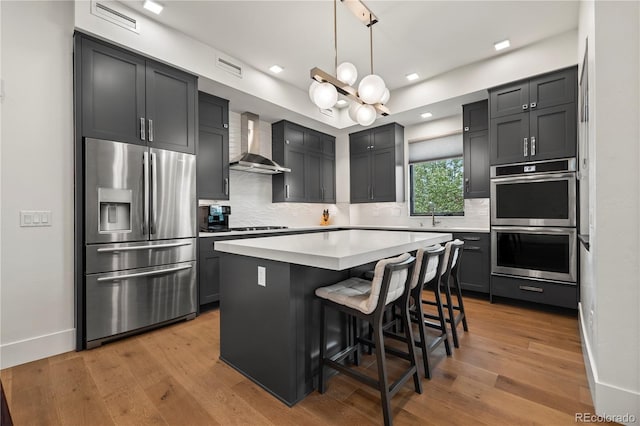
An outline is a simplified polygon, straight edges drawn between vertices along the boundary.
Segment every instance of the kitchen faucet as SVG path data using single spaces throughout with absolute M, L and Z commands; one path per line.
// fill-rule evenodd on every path
M 432 226 L 435 227 L 437 223 L 438 225 L 440 222 L 441 221 L 436 221 L 435 216 L 435 206 L 433 202 L 430 202 L 429 205 L 431 209 L 432 217 Z

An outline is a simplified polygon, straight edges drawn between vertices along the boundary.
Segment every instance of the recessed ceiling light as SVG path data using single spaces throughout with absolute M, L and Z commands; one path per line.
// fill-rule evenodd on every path
M 510 40 L 507 39 L 502 41 L 494 43 L 494 47 L 496 51 L 499 51 L 504 49 L 510 47 Z
M 283 68 L 276 64 L 277 65 L 273 65 L 269 68 L 273 73 L 278 74 L 283 71 Z
M 432 113 L 430 112 L 426 112 L 419 115 L 423 118 L 428 118 L 432 117 Z
M 411 74 L 407 74 L 406 77 L 407 80 L 412 81 L 417 80 L 419 77 L 420 76 L 416 73 L 409 73 Z
M 339 99 L 336 104 L 337 107 L 343 107 L 347 105 L 348 103 L 347 101 L 343 99 Z
M 160 14 L 162 11 L 164 6 L 158 3 L 151 0 L 145 0 L 143 7 L 148 10 L 156 14 Z

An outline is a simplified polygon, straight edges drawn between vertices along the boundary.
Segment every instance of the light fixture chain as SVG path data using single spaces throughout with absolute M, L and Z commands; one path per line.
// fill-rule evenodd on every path
M 334 71 L 337 75 L 338 59 L 338 51 L 337 30 L 337 0 L 334 0 Z
M 369 27 L 370 31 L 370 64 L 371 74 L 374 74 L 373 65 L 373 40 L 372 42 L 373 34 L 373 24 L 371 21 L 371 14 L 370 16 L 370 23 Z

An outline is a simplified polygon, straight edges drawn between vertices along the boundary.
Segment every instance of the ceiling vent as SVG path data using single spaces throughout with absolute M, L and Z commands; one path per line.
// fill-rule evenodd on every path
M 136 19 L 120 11 L 116 10 L 112 7 L 105 4 L 105 2 L 91 1 L 91 13 L 96 16 L 124 28 L 134 32 L 139 33 L 139 24 Z
M 242 78 L 243 71 L 241 66 L 234 63 L 227 59 L 223 58 L 219 56 L 216 56 L 216 66 L 221 69 L 240 78 Z
M 320 109 L 320 112 L 325 115 L 333 118 L 334 112 L 332 108 L 327 108 L 329 109 Z

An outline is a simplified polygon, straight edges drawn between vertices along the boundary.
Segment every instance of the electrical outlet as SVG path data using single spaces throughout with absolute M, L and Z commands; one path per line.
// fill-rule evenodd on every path
M 265 287 L 266 287 L 266 268 L 262 266 L 258 266 L 258 285 Z

